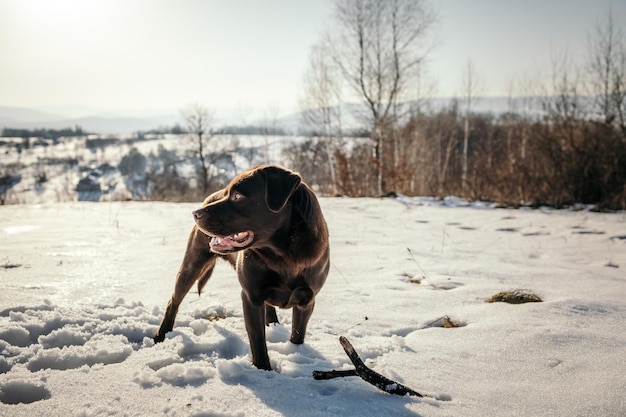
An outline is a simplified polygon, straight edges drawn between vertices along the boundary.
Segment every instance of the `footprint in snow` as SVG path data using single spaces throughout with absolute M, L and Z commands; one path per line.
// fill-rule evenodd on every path
M 11 347 L 4 352 L 10 352 L 0 360 L 0 374 L 12 374 L 17 363 L 24 363 L 26 370 L 34 373 L 46 369 L 63 370 L 76 369 L 84 366 L 105 365 L 123 362 L 135 351 L 143 345 L 143 340 L 153 333 L 153 329 L 145 324 L 159 319 L 138 304 L 127 304 L 120 302 L 110 305 L 80 308 L 68 308 L 56 306 L 48 302 L 43 305 L 30 307 L 20 306 L 0 311 L 0 346 Z M 1 389 L 4 400 L 24 402 L 33 398 L 27 397 L 17 397 L 8 394 L 17 390 L 15 385 L 5 385 Z M 35 398 L 46 397 L 44 390 L 37 385 L 32 391 Z
M 571 233 L 574 233 L 572 234 L 587 235 L 602 235 L 606 233 L 604 231 L 596 230 L 578 230 Z
M 16 379 L 0 384 L 0 403 L 9 405 L 20 404 L 27 404 L 51 398 L 51 394 L 45 386 L 23 379 Z
M 499 228 L 495 229 L 496 231 L 503 232 L 510 232 L 508 233 L 518 232 L 519 230 L 519 228 L 513 227 L 506 227 L 504 228 Z
M 458 282 L 452 281 L 447 281 L 445 282 L 436 284 L 438 289 L 447 290 L 451 290 L 455 289 L 464 285 L 464 284 Z

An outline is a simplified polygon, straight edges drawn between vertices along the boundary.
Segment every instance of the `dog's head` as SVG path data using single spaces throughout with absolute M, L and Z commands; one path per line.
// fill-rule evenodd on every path
M 284 168 L 276 166 L 262 166 L 244 172 L 235 177 L 227 187 L 209 196 L 203 203 L 202 208 L 193 212 L 194 217 L 197 227 L 204 233 L 211 237 L 210 246 L 212 251 L 221 254 L 225 254 L 249 248 L 257 243 L 265 243 L 288 222 L 290 211 L 288 207 L 290 198 L 301 182 L 301 178 L 298 174 Z

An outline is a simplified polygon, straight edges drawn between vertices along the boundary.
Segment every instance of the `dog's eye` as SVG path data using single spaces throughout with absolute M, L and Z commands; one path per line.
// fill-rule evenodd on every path
M 233 191 L 230 196 L 231 200 L 234 201 L 238 201 L 242 199 L 243 197 L 243 195 L 237 191 Z

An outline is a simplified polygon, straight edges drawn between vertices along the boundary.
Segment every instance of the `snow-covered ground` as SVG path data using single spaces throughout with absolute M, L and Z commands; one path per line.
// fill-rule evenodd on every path
M 475 205 L 465 207 L 452 199 L 446 204 L 419 198 L 377 199 L 321 198 L 321 203 L 331 231 L 332 268 L 326 285 L 320 293 L 304 346 L 289 343 L 290 312 L 280 311 L 281 324 L 268 329 L 269 352 L 274 372 L 259 371 L 252 366 L 243 322 L 238 283 L 231 268 L 222 262 L 201 297 L 191 292 L 181 307 L 175 329 L 162 344 L 154 345 L 151 339 L 163 314 L 185 246 L 195 204 L 149 203 L 67 203 L 0 207 L 0 416 L 361 416 L 625 416 L 626 407 L 626 215 L 554 210 L 504 210 Z M 355 377 L 322 381 L 313 380 L 311 371 L 351 368 L 350 363 L 337 338 L 346 335 L 369 367 L 435 399 L 391 396 Z M 484 302 L 498 291 L 525 289 L 540 295 L 545 302 L 516 305 Z M 455 328 L 438 327 L 444 315 L 462 326 Z
M 3 159 L 0 168 L 5 167 L 8 173 L 21 175 L 21 180 L 7 192 L 6 198 L 7 204 L 37 204 L 49 202 L 78 201 L 76 187 L 81 179 L 100 171 L 96 176 L 102 190 L 100 201 L 124 201 L 131 198 L 132 193 L 126 186 L 124 178 L 117 168 L 122 158 L 134 148 L 146 157 L 159 154 L 160 147 L 173 153 L 177 162 L 176 168 L 178 173 L 188 178 L 192 185 L 196 180 L 192 161 L 184 155 L 195 147 L 186 135 L 164 134 L 166 135 L 146 135 L 146 139 L 129 142 L 135 136 L 123 135 L 117 137 L 118 142 L 107 146 L 88 148 L 86 144 L 87 139 L 112 139 L 105 136 L 91 135 L 87 137 L 63 137 L 56 143 L 50 140 L 44 141 L 46 145 L 31 146 L 18 152 L 17 146 L 0 146 L 0 153 Z M 240 172 L 253 166 L 264 164 L 276 164 L 289 165 L 289 158 L 282 153 L 290 146 L 299 145 L 312 138 L 301 136 L 243 135 L 214 135 L 208 143 L 211 151 L 232 158 L 232 164 L 219 165 L 219 160 L 213 168 L 213 175 L 223 174 L 230 179 Z M 1 138 L 8 143 L 19 144 L 23 142 L 23 138 Z M 342 145 L 348 147 L 355 139 L 349 138 Z M 43 174 L 46 179 L 45 183 L 39 180 Z

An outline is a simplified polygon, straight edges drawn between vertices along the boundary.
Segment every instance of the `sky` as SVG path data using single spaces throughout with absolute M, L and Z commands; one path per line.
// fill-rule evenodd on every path
M 212 108 L 230 108 L 244 119 L 248 108 L 262 108 L 278 113 L 297 108 L 298 98 L 302 96 L 304 73 L 309 61 L 310 48 L 332 24 L 333 0 L 185 0 L 175 2 L 160 0 L 0 0 L 0 106 L 40 108 L 57 108 L 79 106 L 105 110 L 142 110 L 177 109 L 195 101 Z M 506 96 L 512 81 L 524 78 L 544 76 L 549 69 L 552 55 L 565 52 L 574 59 L 582 59 L 587 51 L 587 40 L 594 26 L 605 20 L 610 4 L 617 23 L 626 22 L 626 0 L 430 0 L 440 18 L 434 33 L 437 42 L 431 53 L 427 68 L 435 96 L 452 96 L 459 93 L 467 64 L 470 59 L 480 84 L 480 96 Z

